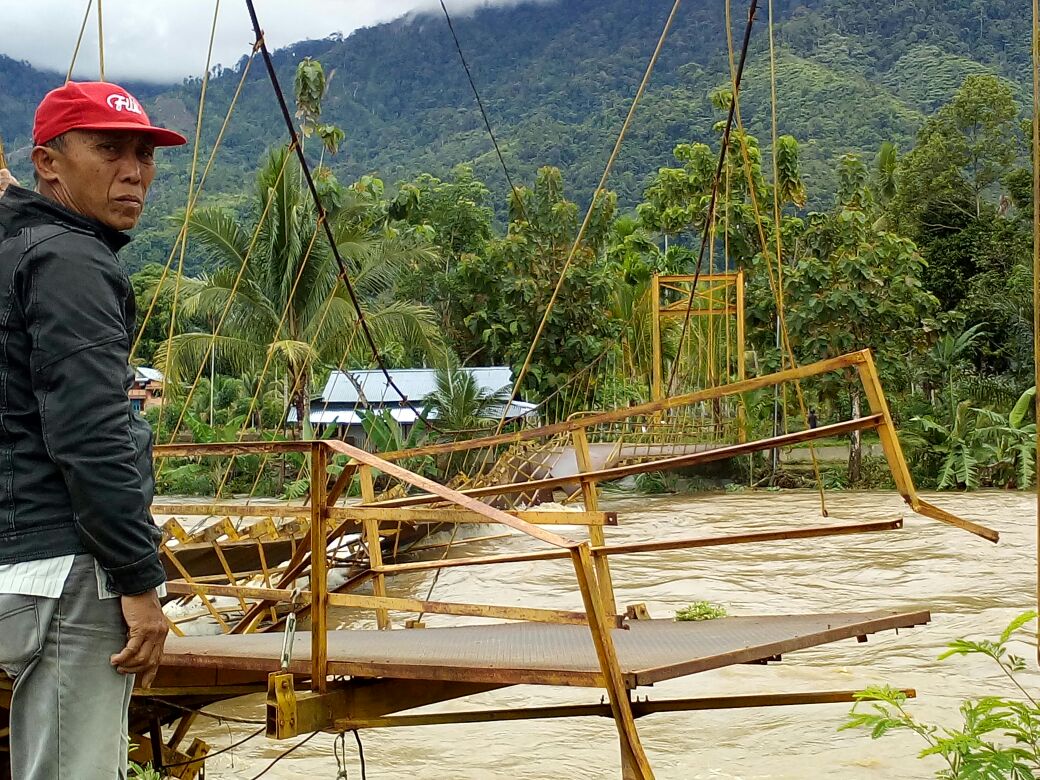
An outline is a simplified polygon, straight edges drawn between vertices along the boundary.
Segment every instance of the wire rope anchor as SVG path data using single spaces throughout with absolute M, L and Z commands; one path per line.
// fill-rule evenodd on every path
M 346 740 L 345 736 L 346 732 L 340 732 L 334 742 L 334 754 L 338 770 L 335 780 L 349 780 L 349 778 L 345 762 L 346 756 Z
M 297 622 L 297 613 L 301 600 L 301 590 L 298 586 L 291 592 L 291 610 L 287 616 L 280 659 L 280 671 L 269 674 L 267 698 L 267 736 L 277 739 L 287 739 L 298 735 L 297 701 L 294 683 L 294 676 L 289 670 L 291 665 Z
M 283 635 L 283 640 L 280 658 L 280 669 L 282 673 L 287 672 L 292 661 L 292 657 L 295 639 L 297 623 L 297 614 L 301 594 L 301 590 L 298 586 L 291 593 L 290 611 L 286 619 L 285 628 Z

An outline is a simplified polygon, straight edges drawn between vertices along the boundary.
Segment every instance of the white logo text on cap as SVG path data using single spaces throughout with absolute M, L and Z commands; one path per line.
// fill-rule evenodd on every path
M 127 111 L 135 114 L 139 114 L 143 113 L 141 108 L 135 99 L 127 95 L 119 93 L 114 93 L 109 95 L 106 101 L 109 107 L 118 112 Z

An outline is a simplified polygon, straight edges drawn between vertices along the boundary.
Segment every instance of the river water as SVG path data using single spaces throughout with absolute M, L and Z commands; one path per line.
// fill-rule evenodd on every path
M 1029 494 L 986 492 L 967 495 L 937 494 L 930 499 L 946 509 L 997 528 L 1003 536 L 999 546 L 913 514 L 892 493 L 844 493 L 828 495 L 829 522 L 907 519 L 904 530 L 857 536 L 713 548 L 613 558 L 612 566 L 619 605 L 645 601 L 653 617 L 666 617 L 692 601 L 704 599 L 724 605 L 733 616 L 879 609 L 931 609 L 933 620 L 929 626 L 872 636 L 866 645 L 850 640 L 792 653 L 775 665 L 733 667 L 665 683 L 638 693 L 656 698 L 748 693 L 859 689 L 878 682 L 919 691 L 910 707 L 919 718 L 952 725 L 959 721 L 957 708 L 961 698 L 1011 692 L 997 669 L 978 658 L 935 660 L 948 641 L 961 636 L 995 637 L 1014 616 L 1035 605 L 1035 499 Z M 874 743 L 865 732 L 837 731 L 849 709 L 846 704 L 651 715 L 637 721 L 643 742 L 659 780 L 754 778 L 795 779 L 812 778 L 931 778 L 939 763 L 915 758 L 922 745 L 913 734 L 890 735 Z M 589 718 L 362 731 L 369 779 L 496 780 L 592 779 L 620 777 L 616 733 L 608 719 Z M 801 492 L 758 492 L 674 497 L 605 496 L 601 508 L 619 511 L 621 525 L 608 531 L 608 543 L 820 525 L 818 496 Z M 569 563 L 542 562 L 504 566 L 443 570 L 434 599 L 579 609 L 581 605 Z M 441 708 L 510 707 L 599 702 L 600 690 L 514 687 Z M 251 779 L 293 743 L 274 743 L 260 737 L 210 761 L 207 776 L 213 780 Z M 332 736 L 319 735 L 275 765 L 263 778 L 337 778 Z M 477 555 L 533 548 L 525 537 L 454 546 L 451 555 Z M 254 726 L 207 723 L 198 734 L 217 749 L 248 735 Z M 216 708 L 239 717 L 263 717 L 262 697 L 250 697 Z M 425 595 L 430 579 L 420 575 L 391 582 L 391 595 Z M 348 734 L 348 778 L 360 778 L 355 745 Z M 1035 651 L 1023 643 L 1015 648 L 1035 670 Z M 447 625 L 453 618 L 427 617 L 428 625 Z M 1040 685 L 1040 674 L 1025 674 L 1027 685 Z M 345 616 L 341 625 L 371 625 Z

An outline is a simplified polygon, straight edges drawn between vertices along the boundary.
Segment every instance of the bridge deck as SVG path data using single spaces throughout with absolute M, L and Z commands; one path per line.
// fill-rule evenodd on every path
M 567 685 L 599 687 L 603 684 L 590 632 L 583 626 L 536 623 L 500 624 L 404 630 L 344 630 L 328 632 L 328 674 L 481 683 Z M 929 612 L 876 611 L 872 612 L 754 617 L 733 617 L 701 622 L 676 622 L 668 620 L 638 620 L 612 632 L 622 671 L 629 688 L 735 664 L 765 660 L 792 651 L 886 630 L 925 624 L 930 620 Z M 265 634 L 169 638 L 163 663 L 164 670 L 214 669 L 270 673 L 278 668 L 282 634 Z M 300 631 L 295 640 L 292 671 L 307 675 L 310 650 L 310 634 Z

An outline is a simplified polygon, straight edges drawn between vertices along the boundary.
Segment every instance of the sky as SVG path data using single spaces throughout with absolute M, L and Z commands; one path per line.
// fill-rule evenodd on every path
M 83 80 L 97 78 L 99 58 L 98 45 L 97 1 L 102 3 L 105 46 L 105 74 L 108 79 L 172 82 L 203 73 L 216 0 L 94 0 L 74 77 Z M 394 19 L 410 12 L 439 10 L 438 0 L 254 0 L 269 48 L 275 49 L 309 38 L 322 38 L 337 32 L 346 36 L 355 29 Z M 34 0 L 19 2 L 4 2 L 0 52 L 17 60 L 25 60 L 39 68 L 67 72 L 88 0 Z M 232 67 L 251 47 L 254 38 L 244 0 L 221 0 L 212 63 Z M 450 12 L 460 15 L 479 6 L 514 4 L 525 0 L 446 0 Z

